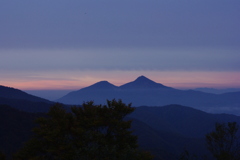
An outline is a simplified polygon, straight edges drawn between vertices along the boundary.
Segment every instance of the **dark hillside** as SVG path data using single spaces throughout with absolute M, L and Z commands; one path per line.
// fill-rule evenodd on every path
M 34 102 L 42 102 L 49 103 L 51 102 L 45 99 L 34 96 L 22 91 L 18 89 L 2 86 L 0 84 L 0 97 L 2 98 L 13 99 L 26 100 Z
M 0 86 L 0 105 L 8 105 L 19 110 L 29 112 L 46 112 L 48 111 L 50 106 L 54 104 L 54 102 L 49 101 L 45 99 L 34 96 L 26 93 L 20 90 L 13 88 L 2 86 Z
M 34 121 L 37 117 L 42 116 L 43 116 L 43 114 L 31 113 L 23 112 L 6 105 L 0 105 L 0 126 L 1 130 L 0 135 L 0 142 L 1 142 L 0 146 L 0 150 L 4 152 L 8 157 L 22 146 L 25 141 L 29 139 L 32 133 L 31 134 L 31 129 L 35 126 Z
M 240 117 L 238 116 L 226 114 L 212 114 L 208 113 L 188 107 L 177 105 L 167 105 L 169 106 L 157 107 L 137 107 L 135 111 L 129 116 L 139 120 L 145 123 L 154 129 L 161 131 L 169 131 L 174 132 L 186 137 L 198 138 L 202 138 L 205 134 L 209 132 L 213 129 L 216 122 L 232 122 L 234 121 L 240 124 Z
M 167 131 L 158 131 L 152 128 L 146 124 L 138 120 L 134 119 L 132 123 L 132 129 L 134 130 L 134 134 L 138 135 L 138 140 L 140 148 L 150 152 L 154 155 L 156 160 L 178 160 L 180 156 L 184 151 L 186 148 L 190 153 L 194 154 L 193 153 L 200 156 L 203 155 L 210 155 L 205 146 L 205 143 L 203 138 L 189 138 L 185 137 L 173 132 Z
M 158 107 L 139 107 L 130 115 L 126 119 L 133 119 L 132 126 L 133 133 L 137 135 L 140 148 L 150 151 L 151 153 L 155 155 L 156 159 L 164 159 L 173 160 L 178 159 L 180 155 L 186 148 L 191 154 L 202 155 L 210 155 L 206 148 L 204 139 L 205 135 L 214 129 L 214 124 L 217 122 L 231 122 L 235 121 L 240 125 L 240 117 L 238 116 L 223 114 L 211 114 L 188 107 L 177 105 L 168 105 L 170 106 Z M 17 150 L 31 135 L 31 130 L 35 125 L 33 122 L 36 117 L 44 116 L 44 114 L 29 113 L 17 110 L 6 105 L 0 105 L 0 124 L 1 128 L 0 137 L 1 144 L 0 145 L 0 149 L 9 156 L 11 154 Z
M 26 100 L 18 99 L 12 99 L 4 98 L 0 97 L 0 105 L 8 105 L 19 110 L 29 112 L 48 112 L 50 105 L 51 107 L 54 103 L 36 102 Z

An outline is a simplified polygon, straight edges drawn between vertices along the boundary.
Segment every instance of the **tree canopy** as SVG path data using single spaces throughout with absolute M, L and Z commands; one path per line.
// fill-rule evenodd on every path
M 213 131 L 210 133 L 206 135 L 206 138 L 207 146 L 209 150 L 217 160 L 239 160 L 240 158 L 240 145 L 239 140 L 240 140 L 237 134 L 239 128 L 236 122 L 229 122 L 227 125 L 223 123 L 216 123 L 215 127 L 215 131 Z
M 137 144 L 137 136 L 133 135 L 131 129 L 131 120 L 124 120 L 125 116 L 134 111 L 130 104 L 126 105 L 121 101 L 111 100 L 113 101 L 107 101 L 107 105 L 95 105 L 92 101 L 83 103 L 82 107 L 76 107 L 78 106 L 71 107 L 71 112 L 67 112 L 62 106 L 61 104 L 56 104 L 51 108 L 46 117 L 37 118 L 38 127 L 34 129 L 34 137 L 26 143 L 24 147 L 16 154 L 15 159 L 47 159 L 52 160 L 56 159 L 61 160 L 65 159 L 74 160 L 84 159 L 85 160 L 125 160 L 138 159 L 143 160 L 148 159 L 152 159 L 152 157 L 148 152 L 140 151 Z
M 0 160 L 5 160 L 6 158 L 4 153 L 0 151 Z

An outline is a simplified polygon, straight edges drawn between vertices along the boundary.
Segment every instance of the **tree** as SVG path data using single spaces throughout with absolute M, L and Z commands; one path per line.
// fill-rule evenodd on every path
M 206 135 L 206 138 L 207 146 L 209 150 L 217 160 L 239 160 L 240 158 L 240 147 L 239 138 L 237 135 L 238 128 L 239 128 L 236 122 L 229 122 L 227 125 L 223 123 L 224 124 L 216 123 L 215 126 L 215 131 L 212 132 Z
M 6 158 L 4 153 L 0 151 L 0 160 L 5 160 Z
M 190 154 L 188 150 L 184 150 L 184 152 L 182 152 L 179 158 L 179 160 L 198 160 L 199 159 L 198 156 Z
M 85 103 L 84 102 L 82 107 L 72 107 L 71 112 L 67 112 L 60 104 L 56 104 L 52 107 L 51 107 L 47 117 L 38 118 L 36 122 L 40 125 L 33 130 L 35 134 L 33 138 L 27 142 L 23 148 L 15 155 L 16 159 L 59 159 L 57 160 L 66 159 L 73 160 L 77 159 L 92 160 L 100 160 L 143 159 L 152 159 L 152 157 L 149 153 L 138 151 L 137 136 L 133 135 L 130 129 L 131 125 L 131 121 L 125 121 L 124 117 L 135 110 L 131 106 L 131 104 L 127 105 L 120 101 L 113 100 L 111 101 L 107 101 L 107 105 L 95 105 L 92 101 Z

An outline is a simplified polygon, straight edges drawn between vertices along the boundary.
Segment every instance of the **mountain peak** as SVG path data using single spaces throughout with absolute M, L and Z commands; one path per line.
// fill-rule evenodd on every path
M 100 81 L 88 87 L 85 88 L 88 89 L 115 89 L 118 87 L 112 84 L 107 81 Z
M 120 88 L 125 89 L 155 89 L 166 88 L 170 88 L 168 87 L 167 87 L 159 83 L 157 83 L 142 75 L 143 76 L 139 76 L 135 81 L 131 82 L 128 83 L 121 86 L 120 87 Z
M 139 76 L 134 82 L 144 82 L 155 83 L 157 83 L 153 81 L 146 77 L 142 75 L 143 76 Z

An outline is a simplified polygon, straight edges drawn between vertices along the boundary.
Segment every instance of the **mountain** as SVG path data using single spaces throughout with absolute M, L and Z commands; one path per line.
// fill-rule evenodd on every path
M 45 99 L 34 96 L 22 91 L 21 90 L 9 87 L 3 86 L 0 85 L 0 97 L 2 98 L 11 99 L 26 100 L 34 102 L 44 102 L 48 103 L 51 102 Z
M 193 90 L 200 91 L 208 93 L 221 94 L 231 92 L 239 92 L 240 90 L 240 88 L 230 88 L 222 89 L 208 88 L 197 88 Z
M 119 87 L 119 88 L 124 89 L 128 89 L 126 90 L 131 89 L 170 89 L 170 87 L 165 86 L 159 83 L 157 83 L 151 80 L 144 76 L 139 76 L 141 77 L 138 77 L 135 81 L 127 83 Z
M 115 99 L 113 98 L 119 99 L 123 99 L 125 103 L 126 102 L 130 103 L 132 102 L 132 98 L 131 97 L 137 94 L 140 94 L 140 96 L 146 92 L 146 91 L 159 90 L 174 90 L 174 89 L 155 82 L 151 80 L 144 76 L 141 76 L 132 82 L 130 82 L 118 87 L 106 81 L 101 81 L 94 84 L 88 87 L 80 89 L 81 90 L 71 92 L 56 101 L 67 104 L 81 104 L 85 101 L 89 101 L 93 100 L 96 103 L 103 104 L 104 102 L 105 104 L 107 99 Z M 136 91 L 140 93 L 138 93 L 134 92 Z
M 209 159 L 212 159 L 210 154 L 206 147 L 205 139 L 205 135 L 210 132 L 214 130 L 215 123 L 220 123 L 237 122 L 237 124 L 240 124 L 240 116 L 231 115 L 227 114 L 212 114 L 208 113 L 189 107 L 178 105 L 167 105 L 169 106 L 157 107 L 148 107 L 144 106 L 136 108 L 134 112 L 128 115 L 129 119 L 134 119 L 132 126 L 135 132 L 139 138 L 139 142 L 140 146 L 147 150 L 148 149 L 155 155 L 162 157 L 164 156 L 166 157 L 162 159 L 179 159 L 179 156 L 185 149 L 189 151 L 190 154 L 194 154 L 200 157 L 204 155 L 207 155 Z M 136 127 L 136 120 L 142 122 L 141 127 Z M 170 151 L 172 151 L 172 156 L 169 155 Z M 240 135 L 240 130 L 237 134 Z M 147 131 L 144 130 L 148 127 Z
M 228 113 L 240 115 L 240 92 L 227 93 L 223 94 L 215 94 L 192 90 L 180 90 L 169 87 L 153 81 L 143 76 L 140 76 L 135 80 L 118 87 L 113 85 L 106 81 L 99 82 L 91 86 L 69 93 L 56 101 L 67 104 L 81 104 L 84 102 L 92 100 L 97 104 L 105 104 L 107 99 L 122 99 L 123 102 L 128 103 L 132 103 L 133 106 L 161 106 L 173 104 L 177 104 L 185 106 L 188 106 L 205 111 L 215 113 Z
M 75 91 L 69 93 L 57 101 L 62 103 L 69 104 L 81 104 L 85 101 L 91 101 L 93 100 L 98 103 L 106 102 L 106 99 L 112 99 L 118 96 L 116 94 L 119 89 L 119 87 L 115 86 L 112 84 L 106 81 L 101 81 L 99 82 L 94 84 L 88 87 Z
M 112 84 L 107 81 L 101 81 L 99 82 L 98 82 L 88 87 L 84 88 L 84 90 L 96 90 L 100 89 L 107 90 L 111 90 L 118 89 L 118 87 Z
M 236 122 L 240 125 L 240 116 L 238 116 L 227 114 L 213 114 L 209 113 L 189 107 L 178 105 L 168 105 L 161 107 L 145 107 L 147 106 L 137 107 L 136 109 L 129 117 L 137 119 L 145 123 L 151 127 L 159 131 L 167 131 L 175 133 L 181 135 L 185 137 L 195 138 L 199 138 L 204 137 L 204 135 L 212 130 L 216 122 L 222 123 L 223 122 Z
M 23 111 L 32 112 L 47 112 L 54 102 L 49 101 L 45 99 L 35 96 L 29 94 L 18 89 L 2 86 L 0 86 L 0 104 L 4 105 L 8 105 L 12 107 Z
M 180 154 L 186 149 L 192 154 L 201 155 L 209 155 L 205 145 L 204 136 L 214 129 L 215 122 L 236 122 L 240 124 L 240 116 L 225 114 L 212 114 L 186 106 L 173 104 L 160 107 L 152 107 L 142 106 L 136 107 L 135 111 L 125 118 L 133 120 L 132 127 L 133 133 L 137 135 L 140 148 L 147 150 L 154 154 L 156 159 L 167 159 L 172 160 L 179 159 Z M 236 111 L 238 108 L 239 92 L 232 92 L 218 95 L 190 90 L 184 91 L 165 86 L 155 82 L 143 76 L 142 76 L 133 81 L 119 87 L 105 81 L 101 81 L 83 89 L 67 94 L 70 96 L 76 96 L 76 98 L 88 98 L 102 102 L 106 96 L 114 98 L 122 95 L 123 103 L 128 98 L 135 103 L 147 103 L 152 104 L 158 102 L 174 102 L 194 104 L 193 102 L 201 104 L 210 103 L 210 109 L 214 109 L 216 104 L 220 102 L 222 106 L 227 106 L 230 104 L 235 104 Z M 28 94 L 20 90 L 8 87 L 0 86 L 0 127 L 3 128 L 0 135 L 1 142 L 0 149 L 9 156 L 19 148 L 31 135 L 31 129 L 35 126 L 34 119 L 40 116 L 46 116 L 42 113 L 28 113 L 31 112 L 47 112 L 53 102 Z

